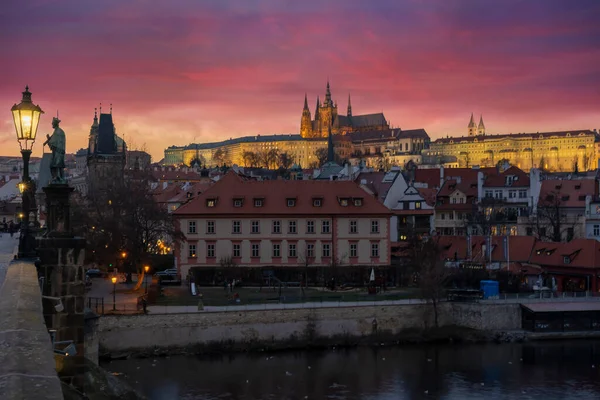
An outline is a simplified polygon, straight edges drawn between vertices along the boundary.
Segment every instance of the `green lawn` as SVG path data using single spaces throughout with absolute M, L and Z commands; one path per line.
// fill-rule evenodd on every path
M 373 301 L 406 299 L 419 297 L 419 290 L 415 288 L 396 289 L 375 295 L 368 295 L 365 288 L 349 291 L 334 291 L 309 288 L 303 291 L 299 288 L 288 288 L 281 291 L 282 302 L 287 303 L 316 302 L 338 302 Z M 233 293 L 239 294 L 240 304 L 253 304 L 276 303 L 280 300 L 278 289 L 268 288 L 237 288 L 231 293 L 222 288 L 211 287 L 207 288 L 200 288 L 199 293 L 202 297 L 205 306 L 222 306 L 236 304 L 233 299 Z M 165 286 L 163 290 L 163 295 L 157 299 L 157 305 L 197 305 L 199 298 L 191 295 L 186 286 L 176 287 Z

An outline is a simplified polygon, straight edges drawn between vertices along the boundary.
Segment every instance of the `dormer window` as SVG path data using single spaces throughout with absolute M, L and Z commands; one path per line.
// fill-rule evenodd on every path
M 257 199 L 259 198 L 255 199 L 254 200 L 254 207 L 262 207 L 263 205 L 263 199 Z
M 354 206 L 358 207 L 362 206 L 363 199 L 361 198 L 355 198 L 354 201 Z
M 207 207 L 215 207 L 216 205 L 216 199 L 207 199 L 206 203 Z
M 571 259 L 570 256 L 564 256 L 563 259 L 564 264 L 569 264 L 571 263 Z
M 234 199 L 233 201 L 234 205 L 234 207 L 242 207 L 243 203 L 243 200 L 239 198 L 238 199 Z
M 322 199 L 318 198 L 314 198 L 316 199 L 313 199 L 313 206 L 316 207 L 321 207 L 322 205 Z
M 296 199 L 292 198 L 288 198 L 287 201 L 287 206 L 290 207 L 294 207 L 296 203 Z
M 347 207 L 349 202 L 348 199 L 349 198 L 341 198 L 339 201 L 341 206 L 343 207 Z

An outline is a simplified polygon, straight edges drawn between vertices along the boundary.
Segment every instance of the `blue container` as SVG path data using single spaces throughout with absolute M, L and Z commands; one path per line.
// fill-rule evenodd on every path
M 480 289 L 483 293 L 483 299 L 499 299 L 499 282 L 495 281 L 487 280 L 483 280 L 485 281 L 480 281 Z

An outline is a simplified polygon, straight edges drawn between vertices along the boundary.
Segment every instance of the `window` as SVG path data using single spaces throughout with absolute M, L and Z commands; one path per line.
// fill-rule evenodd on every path
M 448 213 L 449 219 L 450 220 L 454 220 L 454 212 L 450 212 Z
M 190 258 L 195 257 L 196 257 L 196 245 L 194 244 L 189 244 L 188 247 L 188 255 Z
M 232 224 L 232 233 L 236 234 L 240 234 L 241 232 L 241 222 L 239 221 L 233 221 Z
M 523 199 L 527 197 L 527 191 L 525 190 L 519 190 L 519 198 Z
M 350 233 L 355 234 L 357 233 L 357 222 L 356 220 L 352 220 L 351 222 L 350 220 Z
M 282 233 L 281 232 L 281 221 L 278 220 L 274 220 L 272 223 L 272 232 L 276 234 Z
M 240 256 L 241 258 L 241 248 L 240 244 L 233 244 L 233 257 L 239 258 Z
M 362 206 L 362 198 L 358 198 L 354 199 L 354 206 L 358 207 Z
M 323 220 L 322 223 L 322 233 L 326 234 L 330 233 L 330 221 L 328 220 Z
M 322 257 L 330 257 L 330 244 L 323 244 L 322 249 Z
M 252 252 L 252 257 L 255 258 L 260 257 L 260 245 L 258 244 L 252 244 L 252 248 L 251 246 Z
M 314 244 L 307 244 L 307 252 L 306 256 L 310 258 L 314 257 Z
M 315 233 L 314 228 L 314 221 L 310 220 L 308 221 L 307 222 L 307 233 L 311 233 L 309 234 Z
M 242 199 L 234 199 L 234 207 L 242 207 L 242 203 L 243 203 Z
M 600 236 L 600 225 L 594 225 L 593 228 L 593 235 L 596 236 Z
M 445 213 L 441 213 L 441 220 L 445 220 Z
M 464 204 L 465 200 L 462 196 L 459 200 L 461 200 L 459 202 L 460 204 Z
M 280 256 L 280 244 L 274 244 L 272 245 L 273 257 L 279 258 Z
M 216 203 L 216 200 L 214 199 L 207 199 L 207 207 L 215 207 Z
M 294 207 L 296 202 L 296 200 L 291 198 L 287 199 L 287 206 L 290 207 Z
M 297 233 L 297 225 L 296 221 L 289 221 L 288 228 L 288 233 L 293 234 Z
M 502 199 L 502 190 L 495 190 L 494 193 L 494 198 L 498 199 Z
M 207 257 L 210 258 L 214 258 L 215 256 L 215 244 L 207 244 Z
M 377 220 L 372 220 L 371 223 L 371 233 L 379 233 L 379 221 Z
M 296 246 L 296 244 L 289 244 L 288 247 L 288 257 L 292 258 L 297 257 Z
M 207 221 L 206 229 L 206 233 L 209 234 L 214 234 L 215 232 L 215 221 Z
M 422 202 L 419 201 L 415 202 L 415 208 L 416 210 L 420 210 L 421 208 L 421 203 Z
M 263 199 L 254 199 L 254 207 L 262 207 L 263 205 Z
M 509 190 L 509 196 L 507 196 L 511 199 L 517 198 L 517 191 L 515 190 Z
M 353 258 L 357 257 L 357 244 L 355 243 L 351 243 L 350 246 L 350 257 Z
M 452 203 L 455 204 L 457 203 L 457 198 L 453 197 L 452 199 Z
M 313 206 L 316 207 L 321 207 L 322 203 L 322 200 L 320 199 L 313 199 Z
M 196 221 L 188 221 L 188 233 L 193 234 L 197 233 L 196 232 Z
M 491 198 L 493 197 L 493 193 L 492 190 L 485 190 L 485 197 L 487 198 Z
M 379 256 L 379 244 L 377 243 L 372 243 L 371 246 L 371 257 L 374 258 L 378 258 Z
M 251 221 L 251 233 L 255 234 L 260 233 L 260 221 Z
M 348 206 L 348 199 L 346 198 L 342 198 L 344 199 L 340 199 L 340 205 L 344 207 Z
M 570 264 L 571 260 L 569 256 L 564 256 L 563 259 L 564 264 Z

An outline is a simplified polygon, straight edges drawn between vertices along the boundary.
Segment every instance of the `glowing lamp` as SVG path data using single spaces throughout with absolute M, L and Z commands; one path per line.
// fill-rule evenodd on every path
M 24 182 L 20 182 L 19 184 L 18 182 L 18 186 L 17 184 L 19 190 L 21 194 L 23 194 L 26 188 L 26 183 Z
M 117 280 L 117 278 L 118 277 L 114 276 L 111 278 L 112 283 L 115 284 L 116 284 Z
M 145 267 L 144 265 L 144 269 L 146 273 L 148 273 L 150 268 L 147 264 Z
M 13 105 L 11 109 L 12 113 L 18 140 L 22 149 L 30 151 L 36 138 L 40 115 L 44 113 L 40 107 L 32 103 L 31 94 L 26 86 L 21 103 Z
M 127 257 L 127 253 L 126 252 L 122 252 L 121 254 L 122 258 L 126 258 Z

